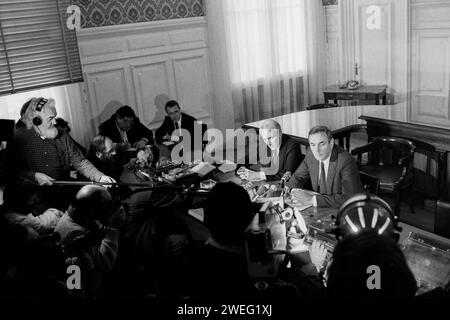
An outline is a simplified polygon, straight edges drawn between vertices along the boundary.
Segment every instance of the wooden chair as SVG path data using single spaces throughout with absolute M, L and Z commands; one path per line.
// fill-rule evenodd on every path
M 305 107 L 305 110 L 311 110 L 327 108 L 338 107 L 340 106 L 336 104 L 331 104 L 326 103 L 322 104 L 318 104 L 310 105 Z
M 374 195 L 378 195 L 380 186 L 380 180 L 376 177 L 375 177 L 363 172 L 360 172 L 360 178 L 365 191 L 369 193 Z
M 406 139 L 395 137 L 378 137 L 373 139 L 370 143 L 364 146 L 355 149 L 350 153 L 357 156 L 357 161 L 360 171 L 371 176 L 378 178 L 380 182 L 379 189 L 380 193 L 389 193 L 394 194 L 395 198 L 394 209 L 394 214 L 398 217 L 400 212 L 401 194 L 403 190 L 412 186 L 414 180 L 413 178 L 412 163 L 415 147 L 414 143 Z M 367 163 L 362 163 L 362 155 L 367 153 Z

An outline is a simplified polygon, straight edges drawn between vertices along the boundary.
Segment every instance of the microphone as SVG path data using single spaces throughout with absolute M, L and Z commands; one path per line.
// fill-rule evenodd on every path
M 265 194 L 270 188 L 269 184 L 261 184 L 258 189 L 255 196 L 252 200 L 253 201 L 254 201 Z
M 285 184 L 290 178 L 291 178 L 292 174 L 290 171 L 286 171 L 282 177 L 280 181 L 280 185 L 283 190 L 285 186 Z

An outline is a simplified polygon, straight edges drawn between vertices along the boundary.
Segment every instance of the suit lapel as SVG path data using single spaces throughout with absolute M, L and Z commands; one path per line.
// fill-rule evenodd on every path
M 326 182 L 327 194 L 332 194 L 332 187 L 336 171 L 338 154 L 337 147 L 333 146 L 332 154 L 331 155 L 328 169 Z
M 283 135 L 282 137 L 282 141 L 280 147 L 278 155 L 278 159 L 279 169 L 284 167 L 284 162 L 283 164 L 285 157 L 286 147 L 286 143 L 287 137 Z

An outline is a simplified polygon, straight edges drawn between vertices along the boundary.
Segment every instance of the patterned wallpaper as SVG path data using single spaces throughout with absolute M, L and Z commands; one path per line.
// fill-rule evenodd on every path
M 203 5 L 203 0 L 72 0 L 72 3 L 79 6 L 81 11 L 81 27 L 84 28 L 123 24 L 182 18 L 204 16 Z
M 338 4 L 338 0 L 322 0 L 324 6 L 331 5 L 336 5 Z

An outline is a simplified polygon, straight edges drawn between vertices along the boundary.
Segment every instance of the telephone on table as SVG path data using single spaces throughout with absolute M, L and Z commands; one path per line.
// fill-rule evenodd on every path
M 340 89 L 344 89 L 355 90 L 361 87 L 358 81 L 354 80 L 350 80 L 341 86 L 339 86 Z

